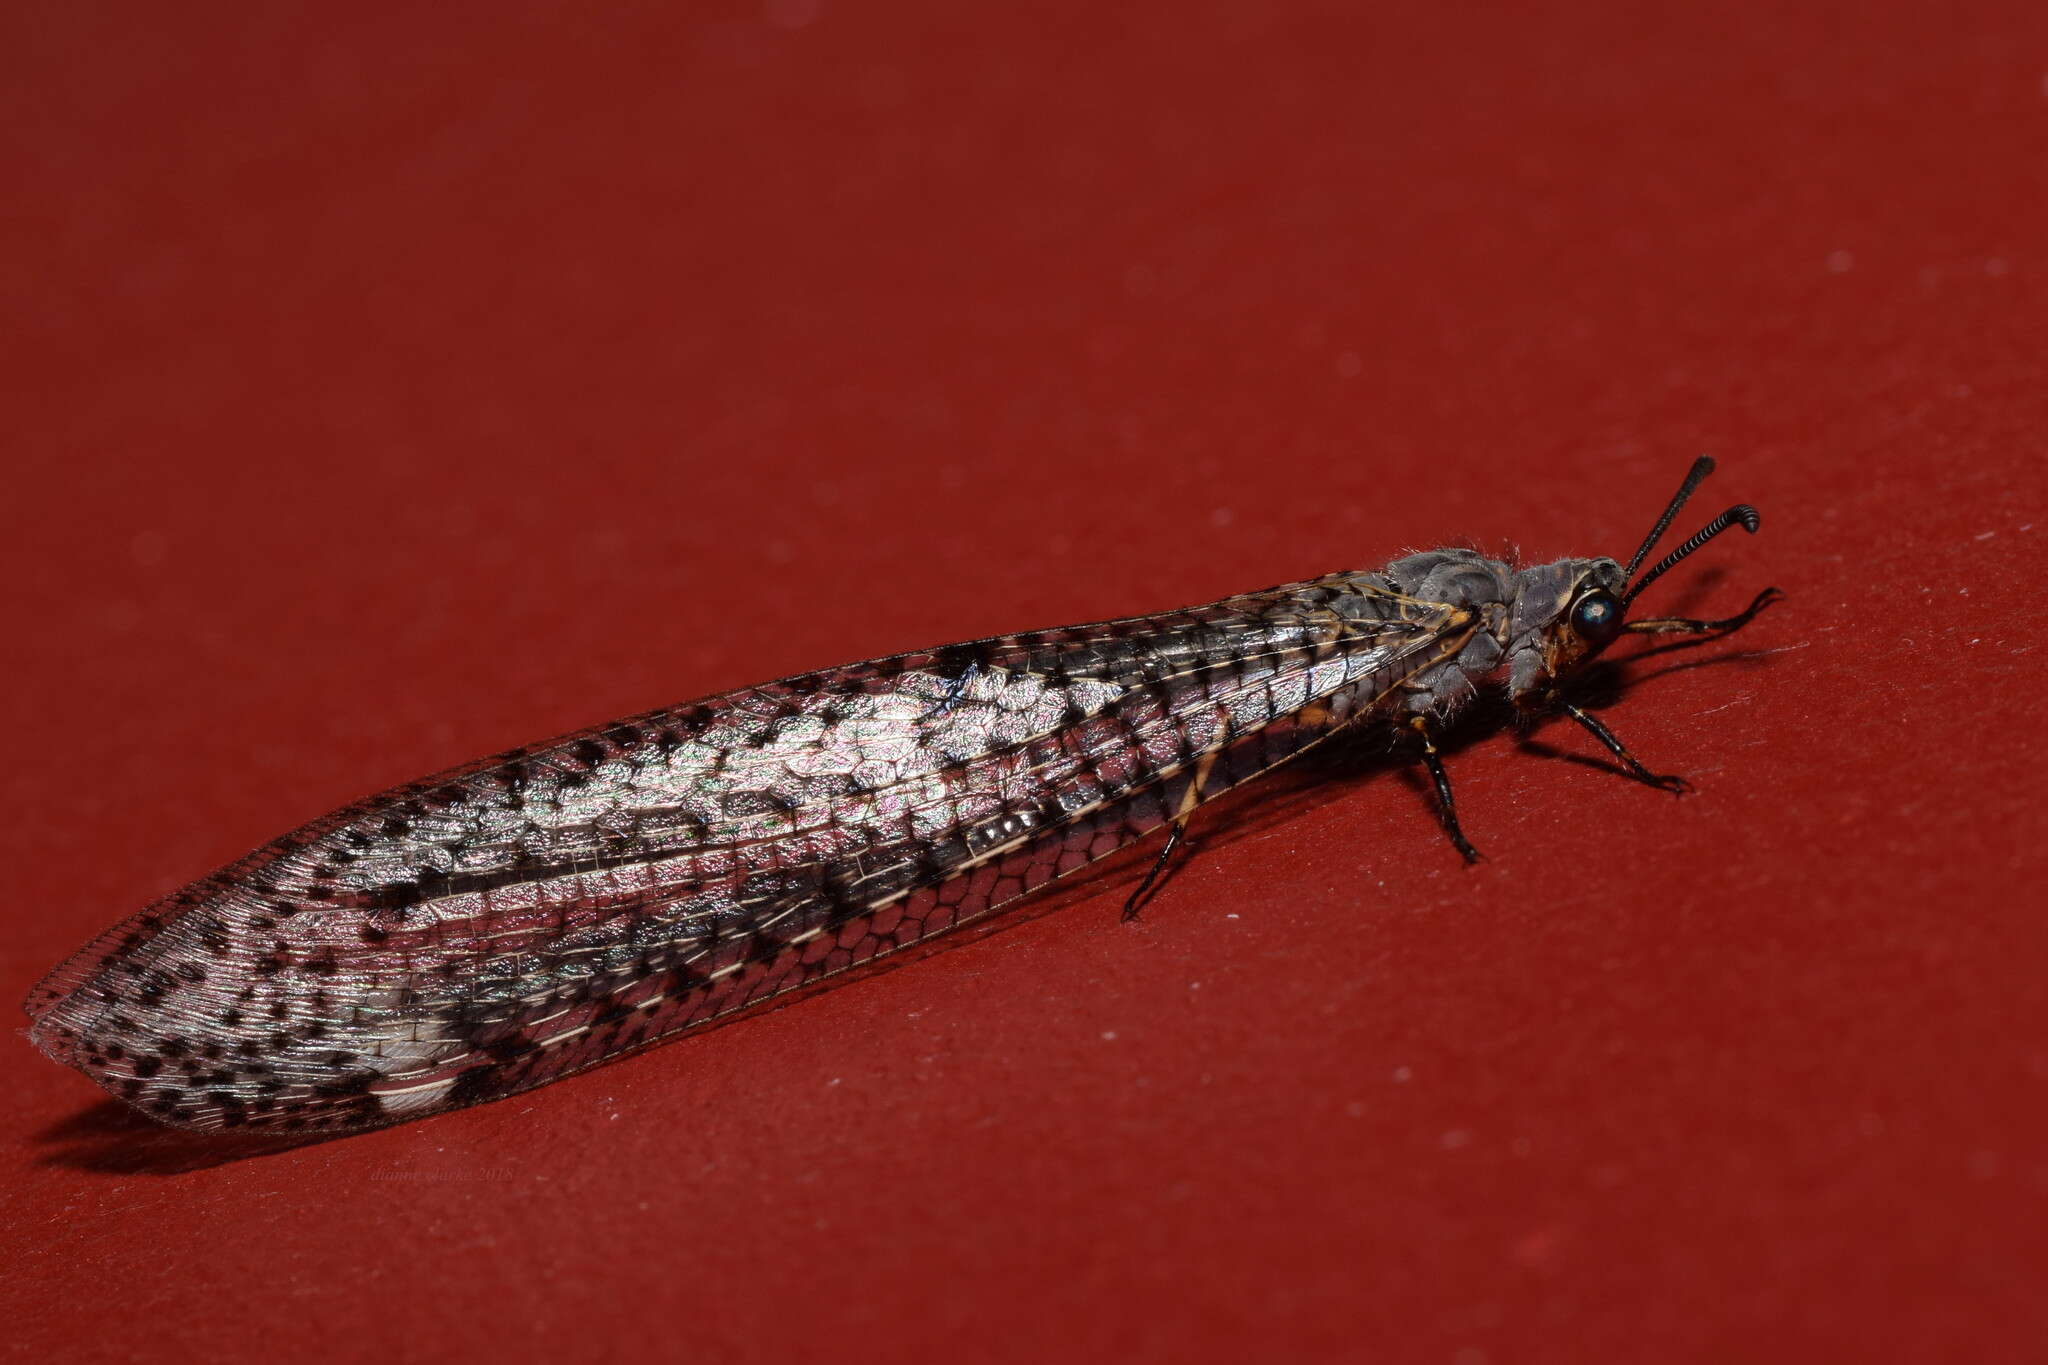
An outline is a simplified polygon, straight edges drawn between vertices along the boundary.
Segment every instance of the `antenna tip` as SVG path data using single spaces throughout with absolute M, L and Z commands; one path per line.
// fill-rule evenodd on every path
M 1726 515 L 1743 526 L 1746 532 L 1753 534 L 1757 532 L 1760 526 L 1760 516 L 1755 508 L 1746 504 L 1742 504 L 1731 508 Z
M 1694 462 L 1689 474 L 1689 480 L 1699 480 L 1714 472 L 1717 462 L 1709 455 L 1701 454 Z

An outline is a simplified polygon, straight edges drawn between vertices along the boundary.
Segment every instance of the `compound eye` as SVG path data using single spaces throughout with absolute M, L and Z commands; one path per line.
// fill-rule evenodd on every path
M 1623 621 L 1623 610 L 1619 602 L 1609 593 L 1603 590 L 1595 590 L 1579 598 L 1572 608 L 1571 621 L 1573 628 L 1581 637 L 1594 642 L 1603 642 L 1613 637 L 1619 630 Z

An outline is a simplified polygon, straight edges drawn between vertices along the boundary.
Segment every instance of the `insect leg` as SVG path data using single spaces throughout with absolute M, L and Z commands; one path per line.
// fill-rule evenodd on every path
M 1194 766 L 1187 789 L 1172 820 L 1169 835 L 1153 865 L 1125 903 L 1122 917 L 1126 922 L 1137 918 L 1140 907 L 1182 842 L 1186 826 L 1193 812 L 1200 803 L 1202 790 L 1216 759 L 1217 750 L 1211 750 L 1200 758 Z
M 1732 617 L 1714 620 L 1671 617 L 1643 619 L 1626 623 L 1622 629 L 1626 632 L 1649 634 L 1705 634 L 1728 633 L 1745 626 L 1763 609 L 1782 597 L 1782 593 L 1774 587 L 1761 591 L 1745 610 Z
M 1136 889 L 1131 893 L 1124 906 L 1122 917 L 1125 921 L 1136 920 L 1141 905 L 1182 841 L 1186 822 L 1184 817 L 1173 822 L 1167 839 L 1158 856 Z
M 1691 785 L 1683 777 L 1654 774 L 1633 756 L 1616 736 L 1599 720 L 1574 704 L 1560 701 L 1560 708 L 1598 739 L 1626 769 L 1630 776 L 1646 784 L 1674 794 L 1683 794 L 1691 790 Z
M 1430 774 L 1439 806 L 1440 820 L 1449 839 L 1468 865 L 1478 862 L 1482 857 L 1463 833 L 1457 816 L 1451 787 L 1440 755 L 1429 733 L 1426 718 L 1418 715 L 1410 722 L 1421 740 L 1423 761 Z

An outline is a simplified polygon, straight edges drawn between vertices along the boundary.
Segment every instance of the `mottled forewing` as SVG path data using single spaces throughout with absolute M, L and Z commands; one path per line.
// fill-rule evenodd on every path
M 1171 613 L 965 643 L 786 679 L 575 734 L 382 795 L 297 831 L 121 925 L 55 972 L 28 1001 L 38 1044 L 169 1123 L 327 1130 L 385 1122 L 522 1090 L 855 966 L 974 918 L 1139 839 L 1182 811 L 1294 755 L 1457 646 L 1454 614 L 1342 575 Z

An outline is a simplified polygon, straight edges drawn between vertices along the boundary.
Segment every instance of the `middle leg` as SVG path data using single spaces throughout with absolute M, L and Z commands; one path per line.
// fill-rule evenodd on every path
M 1477 863 L 1482 857 L 1462 831 L 1457 814 L 1450 784 L 1440 755 L 1430 734 L 1426 716 L 1417 715 L 1409 722 L 1421 740 L 1423 763 L 1429 772 L 1438 802 L 1440 820 L 1449 839 L 1468 865 Z

